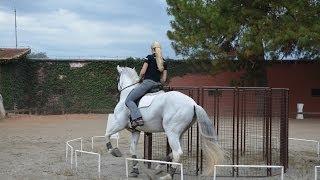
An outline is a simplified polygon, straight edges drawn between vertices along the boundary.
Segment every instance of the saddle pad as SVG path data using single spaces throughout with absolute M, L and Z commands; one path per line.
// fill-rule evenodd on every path
M 141 98 L 138 105 L 138 108 L 142 108 L 149 107 L 151 104 L 153 100 L 156 96 L 160 94 L 165 93 L 164 91 L 157 91 L 159 92 L 152 93 L 148 93 Z

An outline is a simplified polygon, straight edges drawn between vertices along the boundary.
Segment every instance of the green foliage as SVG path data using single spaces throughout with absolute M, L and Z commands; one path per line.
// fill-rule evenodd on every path
M 281 1 L 275 0 L 253 0 L 255 1 L 233 0 L 167 0 L 168 7 L 168 14 L 174 17 L 171 23 L 172 30 L 168 31 L 167 35 L 173 42 L 173 46 L 177 53 L 193 58 L 207 59 L 225 59 L 230 58 L 230 52 L 236 52 L 236 57 L 240 60 L 263 60 L 267 57 L 273 59 L 277 59 L 295 55 L 297 58 L 320 59 L 320 5 L 319 1 L 314 1 L 298 0 L 294 1 L 286 0 Z
M 36 53 L 33 52 L 29 54 L 28 53 L 27 58 L 48 58 L 47 54 L 44 52 L 42 52 Z
M 0 66 L 0 92 L 4 98 L 4 105 L 7 110 L 12 110 L 14 106 L 18 109 L 33 109 L 39 113 L 48 113 L 52 114 L 63 113 L 103 113 L 112 112 L 117 102 L 117 78 L 118 74 L 116 68 L 117 65 L 131 67 L 135 67 L 138 72 L 144 62 L 140 59 L 136 59 L 130 58 L 130 59 L 118 61 L 84 61 L 85 66 L 76 68 L 71 66 L 69 61 L 26 60 L 13 62 Z M 190 60 L 180 61 L 168 60 L 168 79 L 178 76 L 182 76 L 188 73 L 196 73 L 213 74 L 230 69 L 233 71 L 244 68 L 248 65 L 242 61 L 230 61 Z M 240 86 L 246 81 L 250 81 L 250 78 L 245 78 L 238 81 L 233 81 L 232 84 Z
M 143 61 L 129 60 L 124 61 L 108 61 L 86 62 L 84 66 L 79 68 L 71 68 L 69 62 L 65 61 L 27 61 L 11 63 L 1 67 L 1 84 L 0 91 L 4 98 L 4 104 L 6 109 L 13 109 L 15 102 L 17 109 L 34 109 L 41 113 L 86 113 L 91 112 L 102 113 L 111 112 L 115 106 L 117 101 L 117 76 L 116 65 L 134 67 L 139 70 Z

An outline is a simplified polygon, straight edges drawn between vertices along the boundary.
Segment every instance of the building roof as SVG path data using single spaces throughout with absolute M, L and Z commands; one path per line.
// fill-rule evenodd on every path
M 31 52 L 30 48 L 0 48 L 0 63 L 4 63 L 24 58 L 25 56 Z

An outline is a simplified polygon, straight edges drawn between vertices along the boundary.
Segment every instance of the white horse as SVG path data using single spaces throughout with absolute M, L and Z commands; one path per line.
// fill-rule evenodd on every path
M 218 144 L 217 137 L 212 123 L 204 109 L 196 103 L 193 99 L 182 93 L 175 91 L 169 91 L 171 92 L 161 93 L 156 96 L 149 107 L 140 109 L 144 122 L 144 126 L 140 126 L 135 129 L 138 131 L 132 131 L 130 151 L 132 157 L 136 158 L 136 151 L 140 133 L 142 131 L 151 133 L 164 132 L 167 136 L 169 144 L 172 150 L 170 157 L 172 158 L 172 162 L 180 162 L 180 158 L 183 153 L 181 146 L 181 138 L 183 134 L 195 121 L 194 116 L 196 117 L 198 121 L 203 142 L 203 149 L 205 153 L 207 162 L 209 163 L 208 172 L 211 173 L 214 165 L 219 163 L 223 158 L 223 151 Z M 128 95 L 138 84 L 139 77 L 134 69 L 127 67 L 122 67 L 116 66 L 119 74 L 118 90 L 120 91 L 120 99 L 114 110 L 114 120 L 107 122 L 106 142 L 107 150 L 115 156 L 122 156 L 119 150 L 112 147 L 110 140 L 111 135 L 129 127 L 129 110 L 125 104 L 125 100 Z M 172 166 L 168 174 L 161 178 L 163 179 L 171 179 L 176 170 L 176 166 Z M 136 176 L 140 173 L 137 168 L 137 162 L 133 162 L 133 167 L 132 176 Z

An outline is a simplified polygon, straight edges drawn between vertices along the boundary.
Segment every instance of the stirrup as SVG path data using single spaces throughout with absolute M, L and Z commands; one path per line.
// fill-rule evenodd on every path
M 144 124 L 144 122 L 142 118 L 137 118 L 139 119 L 133 120 L 131 121 L 131 125 L 133 129 L 137 127 L 138 126 L 143 126 Z

